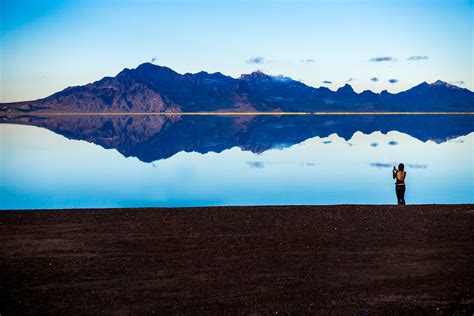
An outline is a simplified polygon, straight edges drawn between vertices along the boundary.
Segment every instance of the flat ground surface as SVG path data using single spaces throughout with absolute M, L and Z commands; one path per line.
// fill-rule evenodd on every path
M 366 206 L 358 205 L 338 206 L 230 207 L 163 209 L 116 209 L 49 211 L 0 211 L 0 273 L 1 315 L 16 314 L 173 314 L 279 314 L 283 313 L 360 314 L 393 314 L 409 312 L 423 314 L 474 314 L 474 205 Z

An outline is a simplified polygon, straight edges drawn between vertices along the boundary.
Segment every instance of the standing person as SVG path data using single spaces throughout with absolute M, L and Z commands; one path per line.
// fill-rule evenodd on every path
M 400 163 L 398 167 L 398 171 L 394 165 L 393 172 L 393 178 L 396 179 L 395 188 L 397 199 L 398 205 L 405 205 L 405 201 L 404 197 L 406 188 L 405 185 L 406 172 L 404 170 L 404 164 Z

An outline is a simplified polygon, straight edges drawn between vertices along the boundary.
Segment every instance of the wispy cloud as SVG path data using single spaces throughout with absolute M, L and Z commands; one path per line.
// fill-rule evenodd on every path
M 378 77 L 372 77 L 370 80 L 373 82 L 378 82 L 379 81 Z
M 400 80 L 396 79 L 389 79 L 388 82 L 392 84 L 396 83 Z
M 392 167 L 392 164 L 376 162 L 372 162 L 374 163 L 370 163 L 368 164 L 372 167 L 381 168 L 388 168 Z
M 151 63 L 154 63 L 157 59 L 158 58 L 154 57 L 151 59 Z
M 414 55 L 416 56 L 411 56 L 406 60 L 410 61 L 414 61 L 427 60 L 430 58 L 427 56 L 422 56 Z
M 456 85 L 463 85 L 466 83 L 463 81 L 452 81 L 449 83 Z
M 383 56 L 379 57 L 373 57 L 370 59 L 368 60 L 371 62 L 389 62 L 387 61 L 393 62 L 397 61 L 397 59 L 393 57 L 387 56 Z
M 406 165 L 410 168 L 419 169 L 425 169 L 429 166 L 426 165 L 416 164 L 408 164 Z
M 249 58 L 246 62 L 248 64 L 263 64 L 264 62 L 264 57 L 258 56 L 253 57 Z
M 309 58 L 307 59 L 301 59 L 300 62 L 305 63 L 312 63 L 316 61 L 315 59 Z
M 355 78 L 351 78 L 353 77 L 349 78 L 346 82 L 350 82 L 355 81 Z
M 376 162 L 372 162 L 368 164 L 372 167 L 381 168 L 390 168 L 395 164 Z M 418 164 L 407 164 L 406 163 L 407 167 L 415 169 L 424 169 L 428 167 L 428 165 Z
M 246 164 L 252 168 L 263 168 L 264 166 L 264 162 L 262 161 L 247 161 Z
M 332 84 L 332 81 L 326 80 L 322 81 L 323 84 Z

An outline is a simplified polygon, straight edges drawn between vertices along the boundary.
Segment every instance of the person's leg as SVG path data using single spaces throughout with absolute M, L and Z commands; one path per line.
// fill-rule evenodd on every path
M 396 185 L 395 188 L 397 199 L 397 204 L 400 205 L 401 203 L 401 197 L 402 199 L 401 195 L 400 186 Z
M 404 197 L 406 189 L 405 185 L 404 185 L 402 186 L 401 187 L 401 204 L 404 205 L 405 205 L 405 199 Z

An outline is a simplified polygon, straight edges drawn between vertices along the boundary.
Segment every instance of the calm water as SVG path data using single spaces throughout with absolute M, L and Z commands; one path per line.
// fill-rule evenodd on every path
M 395 204 L 394 182 L 391 176 L 392 166 L 404 161 L 407 173 L 407 203 L 474 203 L 474 173 L 472 120 L 452 126 L 453 131 L 445 135 L 436 130 L 436 135 L 422 133 L 430 127 L 422 125 L 412 131 L 384 131 L 384 127 L 359 122 L 351 129 L 337 128 L 337 124 L 325 118 L 325 122 L 285 121 L 257 121 L 247 118 L 194 118 L 190 121 L 169 121 L 153 118 L 132 121 L 128 118 L 112 119 L 102 118 L 92 122 L 84 118 L 67 119 L 17 121 L 12 124 L 0 124 L 1 145 L 0 150 L 0 209 L 168 206 L 295 204 L 341 204 L 346 203 Z

